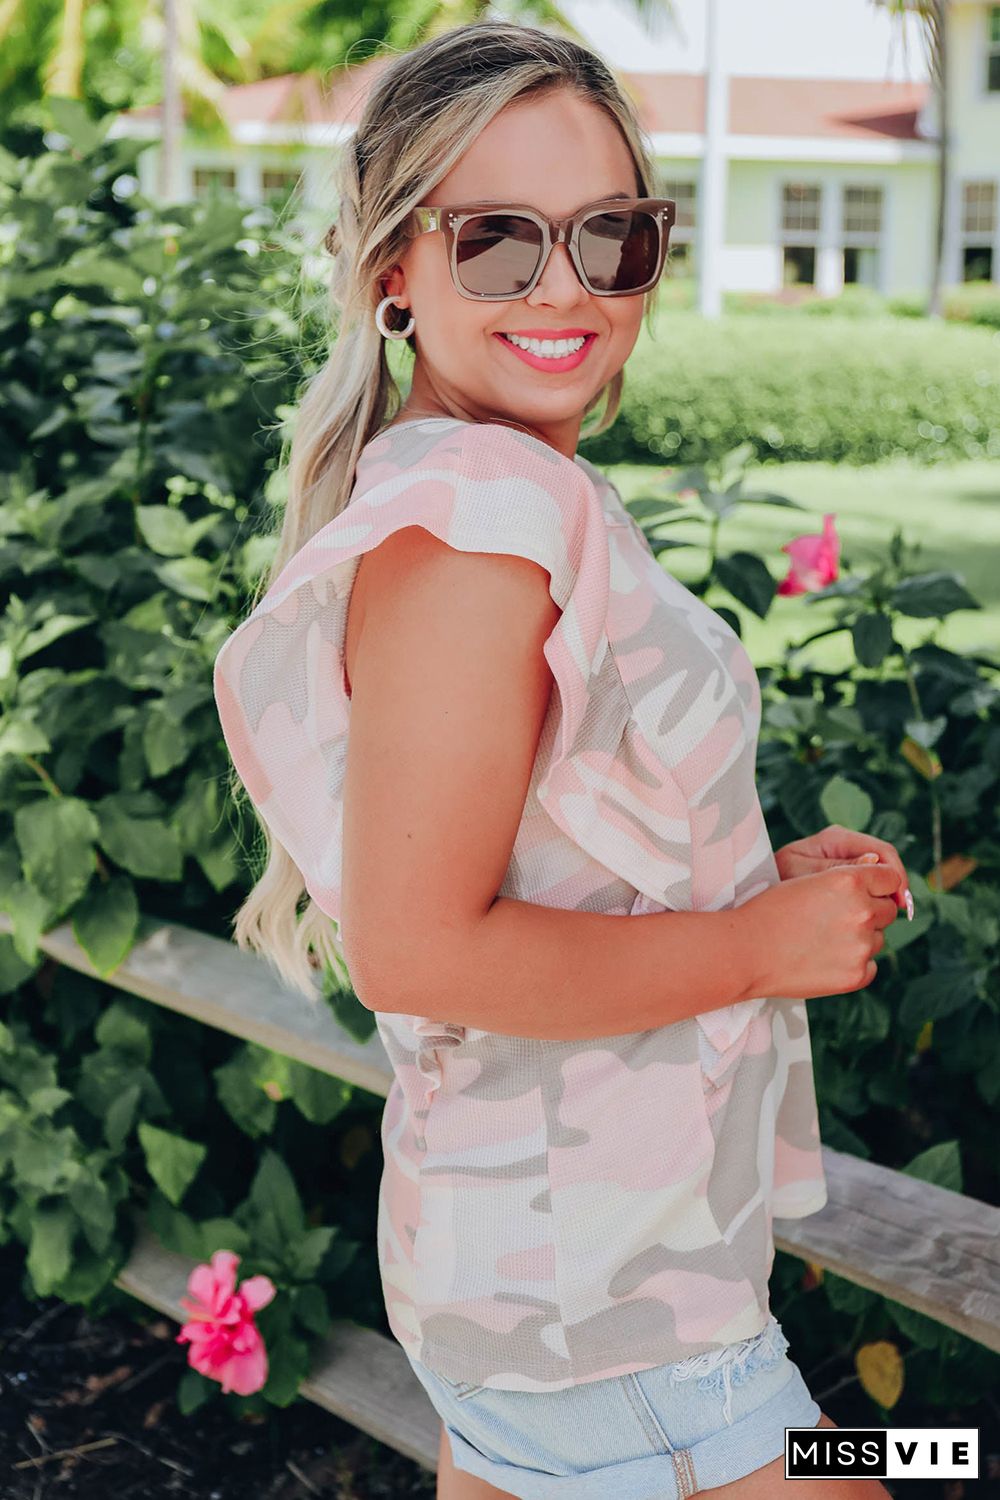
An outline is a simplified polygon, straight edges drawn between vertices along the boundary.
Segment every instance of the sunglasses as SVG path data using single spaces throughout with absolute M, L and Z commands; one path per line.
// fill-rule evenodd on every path
M 418 207 L 409 215 L 412 232 L 417 235 L 439 229 L 444 234 L 453 284 L 462 296 L 474 300 L 506 300 L 526 297 L 537 284 L 554 244 L 564 241 L 582 285 L 595 296 L 632 296 L 653 288 L 661 274 L 676 213 L 675 200 L 639 197 L 602 199 L 563 219 L 550 219 L 527 206 L 476 204 Z

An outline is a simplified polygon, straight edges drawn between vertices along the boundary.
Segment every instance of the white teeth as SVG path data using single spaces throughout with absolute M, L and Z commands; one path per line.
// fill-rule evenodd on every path
M 586 337 L 578 337 L 559 340 L 542 340 L 507 334 L 506 338 L 518 347 L 545 358 L 557 358 L 565 356 L 580 349 L 586 341 Z

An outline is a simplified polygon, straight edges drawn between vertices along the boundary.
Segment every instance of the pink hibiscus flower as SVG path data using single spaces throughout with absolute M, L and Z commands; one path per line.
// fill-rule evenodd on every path
M 211 1256 L 211 1264 L 201 1264 L 191 1272 L 187 1287 L 192 1299 L 181 1298 L 181 1304 L 193 1317 L 182 1326 L 175 1342 L 189 1342 L 188 1364 L 201 1374 L 222 1384 L 223 1392 L 247 1395 L 259 1391 L 266 1381 L 268 1372 L 266 1349 L 253 1315 L 273 1299 L 276 1289 L 268 1276 L 258 1275 L 247 1279 L 236 1290 L 236 1269 L 241 1258 L 231 1251 L 218 1250 Z
M 788 574 L 779 584 L 776 591 L 780 595 L 794 595 L 821 589 L 839 577 L 840 541 L 835 529 L 833 513 L 826 513 L 823 519 L 823 530 L 821 534 L 801 535 L 782 545 L 781 550 L 789 554 L 791 561 Z

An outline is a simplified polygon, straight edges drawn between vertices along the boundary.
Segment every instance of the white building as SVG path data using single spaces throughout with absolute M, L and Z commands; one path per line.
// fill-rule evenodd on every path
M 923 293 L 929 284 L 935 231 L 937 114 L 917 17 L 900 26 L 873 0 L 767 0 L 753 7 L 736 0 L 717 0 L 728 105 L 722 143 L 726 204 L 718 274 L 722 289 L 773 293 L 793 283 L 829 296 L 856 282 L 888 294 Z M 301 181 L 301 202 L 334 219 L 329 177 L 335 153 L 355 128 L 367 89 L 391 59 L 383 55 L 320 80 L 292 75 L 227 89 L 224 108 L 232 144 L 208 147 L 189 136 L 183 148 L 181 197 L 198 196 L 217 184 L 252 202 Z M 620 0 L 567 0 L 567 15 L 623 79 L 653 147 L 658 169 L 657 193 L 677 199 L 677 219 L 671 238 L 673 277 L 696 265 L 705 134 L 706 0 L 674 0 L 675 16 L 650 37 Z M 983 0 L 950 0 L 951 189 L 946 228 L 945 283 L 1000 279 L 997 206 L 1000 195 L 1000 5 Z M 140 158 L 143 190 L 155 197 L 160 107 L 123 112 L 114 132 L 147 136 L 153 144 Z

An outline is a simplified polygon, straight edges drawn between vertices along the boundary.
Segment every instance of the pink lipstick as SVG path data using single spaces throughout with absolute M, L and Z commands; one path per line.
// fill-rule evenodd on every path
M 527 338 L 552 339 L 584 337 L 586 341 L 579 349 L 559 358 L 539 356 L 513 344 L 508 337 L 499 333 L 495 335 L 504 346 L 525 363 L 534 368 L 556 373 L 574 369 L 583 362 L 596 339 L 596 334 L 589 330 L 581 329 L 561 330 L 514 330 L 519 336 Z

